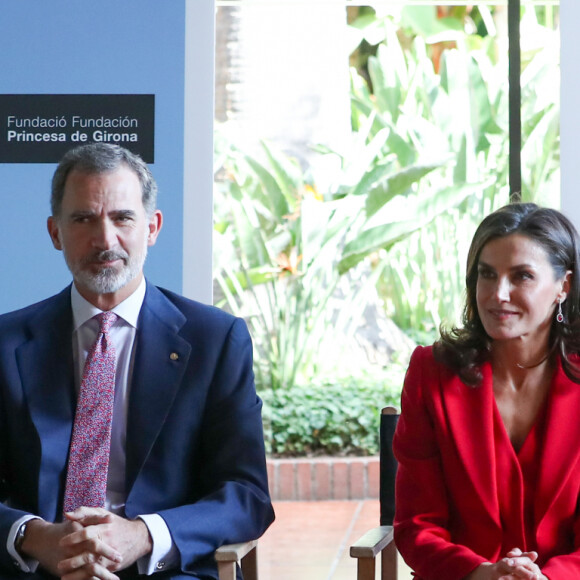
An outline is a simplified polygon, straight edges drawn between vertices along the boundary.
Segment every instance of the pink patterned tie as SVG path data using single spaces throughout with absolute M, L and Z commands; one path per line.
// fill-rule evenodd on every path
M 68 512 L 81 506 L 96 507 L 103 507 L 105 503 L 114 397 L 116 360 L 115 348 L 107 333 L 118 316 L 111 312 L 104 312 L 96 316 L 100 326 L 97 338 L 86 359 L 77 406 L 69 454 L 69 459 L 63 511 Z

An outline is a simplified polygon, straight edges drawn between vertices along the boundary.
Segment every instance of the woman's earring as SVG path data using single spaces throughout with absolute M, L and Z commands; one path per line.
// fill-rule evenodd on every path
M 562 310 L 562 299 L 559 299 L 558 302 L 558 312 L 556 318 L 556 320 L 560 323 L 564 322 L 564 318 Z

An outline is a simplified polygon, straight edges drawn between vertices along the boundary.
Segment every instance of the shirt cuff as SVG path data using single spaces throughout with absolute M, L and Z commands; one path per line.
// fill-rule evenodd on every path
M 31 515 L 25 515 L 14 522 L 10 529 L 7 540 L 7 549 L 8 553 L 12 558 L 16 567 L 21 571 L 28 573 L 35 572 L 39 564 L 39 561 L 29 558 L 23 559 L 16 549 L 15 544 L 18 532 L 22 524 L 33 519 L 42 519 L 37 516 Z
M 172 568 L 176 568 L 179 562 L 179 553 L 177 547 L 174 543 L 167 525 L 164 519 L 159 514 L 147 514 L 138 516 L 146 525 L 152 540 L 153 547 L 151 553 L 141 558 L 137 561 L 137 565 L 139 574 L 151 575 Z

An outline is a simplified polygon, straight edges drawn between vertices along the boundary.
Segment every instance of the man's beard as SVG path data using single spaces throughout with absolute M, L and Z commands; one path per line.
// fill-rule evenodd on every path
M 69 260 L 65 250 L 64 254 L 66 263 L 76 282 L 90 291 L 97 294 L 107 294 L 117 292 L 135 278 L 142 270 L 147 254 L 147 243 L 145 243 L 142 252 L 131 257 L 122 249 L 99 251 L 83 259 L 79 262 L 73 263 Z M 123 264 L 120 269 L 116 267 L 102 267 L 95 273 L 91 270 L 96 264 L 116 260 L 122 260 Z

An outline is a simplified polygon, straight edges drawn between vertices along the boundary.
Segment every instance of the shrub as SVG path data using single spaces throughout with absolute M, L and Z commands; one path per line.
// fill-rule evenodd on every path
M 264 402 L 263 415 L 267 453 L 277 456 L 367 455 L 379 453 L 379 421 L 381 408 L 388 405 L 398 406 L 403 375 L 402 368 L 390 372 L 383 382 L 375 378 L 355 379 L 350 377 L 341 382 L 288 387 L 284 389 L 263 391 L 261 395 Z

